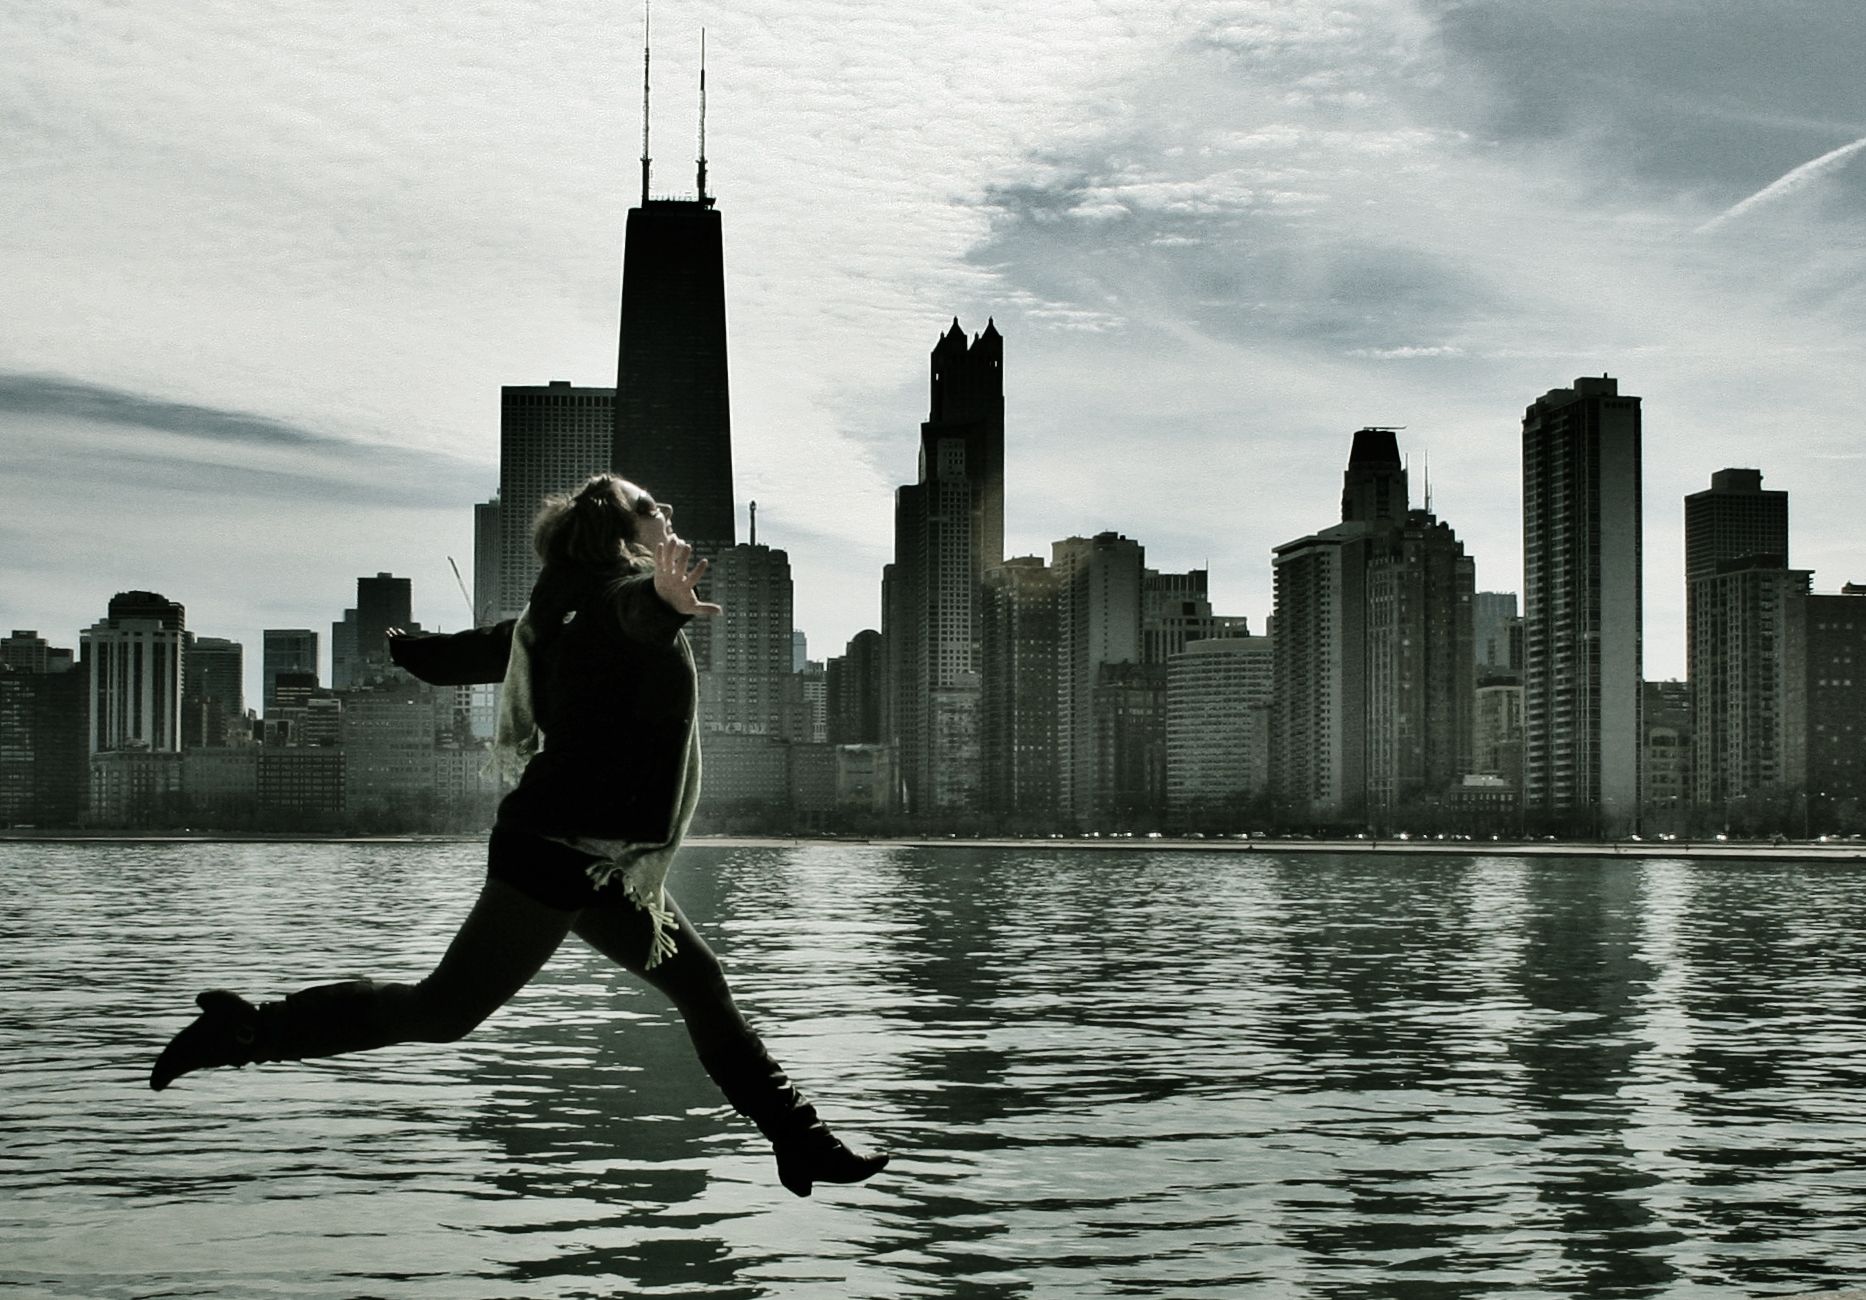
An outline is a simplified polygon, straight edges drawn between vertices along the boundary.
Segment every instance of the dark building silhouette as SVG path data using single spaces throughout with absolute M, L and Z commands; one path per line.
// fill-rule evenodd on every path
M 1440 798 L 1474 768 L 1473 624 L 1474 566 L 1451 528 L 1426 509 L 1410 509 L 1408 475 L 1392 429 L 1363 427 L 1353 437 L 1341 498 L 1342 523 L 1276 548 L 1276 694 L 1271 706 L 1273 790 L 1292 812 L 1326 820 L 1382 819 L 1425 800 Z
M 1533 818 L 1617 834 L 1636 827 L 1640 793 L 1642 642 L 1641 400 L 1619 393 L 1616 379 L 1579 377 L 1571 388 L 1552 390 L 1526 408 L 1522 424 L 1524 611 L 1524 806 Z
M 985 574 L 982 628 L 982 748 L 984 806 L 1001 816 L 1026 818 L 1047 824 L 1057 811 L 1059 771 L 1057 716 L 1060 587 L 1057 574 L 1039 556 L 1015 557 Z
M 1693 703 L 1690 682 L 1670 680 L 1644 682 L 1643 722 L 1645 730 L 1645 754 L 1642 770 L 1642 826 L 1651 832 L 1681 834 L 1690 830 L 1688 813 L 1695 800 L 1694 783 Z
M 572 490 L 590 475 L 607 470 L 611 464 L 615 422 L 615 395 L 612 389 L 573 386 L 567 381 L 551 381 L 544 385 L 506 386 L 501 388 L 499 505 L 489 518 L 483 506 L 475 506 L 476 554 L 487 541 L 480 527 L 497 528 L 497 559 L 491 566 L 498 586 L 481 588 L 497 595 L 488 609 L 475 608 L 476 618 L 488 623 L 516 617 L 525 606 L 541 568 L 532 541 L 532 525 L 545 496 Z
M 874 745 L 883 742 L 882 714 L 885 665 L 881 633 L 874 629 L 863 629 L 848 642 L 843 655 L 831 658 L 826 665 L 826 706 L 829 743 L 841 745 Z
M 1836 823 L 1856 829 L 1866 823 L 1866 586 L 1848 584 L 1839 592 L 1807 595 L 1804 610 L 1806 715 L 1806 795 Z
M 1687 672 L 1694 716 L 1693 799 L 1712 808 L 1754 792 L 1800 781 L 1805 771 L 1799 676 L 1804 656 L 1797 625 L 1810 574 L 1789 570 L 1788 493 L 1763 489 L 1760 470 L 1728 468 L 1713 473 L 1710 488 L 1685 497 L 1685 557 Z
M 894 562 L 884 574 L 884 635 L 889 647 L 889 715 L 908 811 L 917 815 L 975 811 L 979 808 L 982 579 L 1003 559 L 1003 341 L 992 322 L 969 344 L 956 319 L 931 353 L 929 418 L 922 424 L 917 483 L 896 489 Z
M 268 714 L 277 704 L 276 684 L 280 673 L 310 673 L 315 680 L 318 670 L 318 638 L 316 632 L 308 629 L 265 629 L 262 633 L 262 663 L 263 707 Z
M 243 675 L 243 648 L 238 642 L 216 637 L 199 637 L 189 634 L 184 648 L 182 745 L 184 749 L 225 746 L 231 729 L 242 723 L 244 714 Z
M 704 148 L 704 71 L 701 75 L 701 144 L 694 195 L 652 196 L 647 115 L 646 54 L 644 50 L 644 107 L 641 203 L 628 213 L 625 238 L 615 410 L 611 462 L 614 469 L 676 507 L 678 532 L 706 555 L 736 543 L 730 424 L 721 214 L 707 188 Z
M 88 801 L 88 672 L 75 669 L 72 650 L 50 646 L 34 631 L 15 631 L 0 654 L 0 826 L 70 827 L 81 821 Z

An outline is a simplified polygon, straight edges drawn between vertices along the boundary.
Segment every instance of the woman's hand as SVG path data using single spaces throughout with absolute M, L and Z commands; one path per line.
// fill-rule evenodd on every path
M 718 604 L 700 600 L 695 593 L 695 588 L 704 577 L 710 562 L 703 558 L 691 565 L 692 547 L 677 536 L 671 534 L 655 548 L 654 588 L 661 599 L 675 611 L 684 615 L 709 617 L 721 614 L 722 608 Z

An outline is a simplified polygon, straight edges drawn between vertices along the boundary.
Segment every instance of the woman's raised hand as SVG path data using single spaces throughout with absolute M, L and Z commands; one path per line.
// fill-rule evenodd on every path
M 698 599 L 695 589 L 709 568 L 709 561 L 703 558 L 693 564 L 691 544 L 671 534 L 655 548 L 655 565 L 654 584 L 657 594 L 678 613 L 706 617 L 716 616 L 723 611 L 720 605 Z

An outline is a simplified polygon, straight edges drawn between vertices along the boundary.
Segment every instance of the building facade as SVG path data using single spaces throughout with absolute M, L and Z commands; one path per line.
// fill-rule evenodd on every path
M 88 674 L 90 731 L 88 748 L 91 755 L 119 751 L 180 752 L 186 615 L 182 606 L 153 592 L 131 591 L 112 596 L 106 617 L 81 633 L 82 658 Z
M 888 725 L 897 748 L 907 811 L 918 817 L 977 812 L 981 806 L 981 627 L 984 574 L 1003 562 L 1003 341 L 992 322 L 969 343 L 956 321 L 931 352 L 929 417 L 921 426 L 918 482 L 896 490 L 894 561 L 884 578 L 884 635 L 889 647 Z
M 984 575 L 982 654 L 984 803 L 998 817 L 1048 824 L 1057 813 L 1060 770 L 1058 744 L 1059 583 L 1057 573 L 1036 556 L 1014 557 Z
M 1524 603 L 1524 802 L 1526 815 L 1575 828 L 1619 835 L 1637 828 L 1643 736 L 1641 719 L 1642 641 L 1641 403 L 1638 397 L 1619 393 L 1616 379 L 1579 377 L 1571 388 L 1552 390 L 1526 408 L 1522 424 Z
M 1269 780 L 1269 727 L 1275 680 L 1274 645 L 1269 637 L 1229 636 L 1193 640 L 1167 660 L 1166 707 L 1166 778 L 1168 813 L 1181 825 L 1219 816 L 1265 794 Z
M 532 527 L 545 496 L 574 490 L 587 476 L 609 471 L 616 418 L 616 398 L 614 389 L 573 386 L 565 381 L 552 381 L 542 386 L 504 386 L 501 391 L 497 580 L 499 597 L 488 623 L 516 617 L 526 604 L 541 567 L 532 544 Z M 657 485 L 648 484 L 649 491 L 664 495 Z

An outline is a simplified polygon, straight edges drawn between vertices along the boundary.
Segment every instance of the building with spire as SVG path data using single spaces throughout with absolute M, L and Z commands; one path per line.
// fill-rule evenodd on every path
M 1291 815 L 1323 821 L 1382 824 L 1443 796 L 1472 769 L 1473 689 L 1472 612 L 1475 568 L 1452 529 L 1429 510 L 1410 507 L 1408 473 L 1392 428 L 1363 428 L 1355 433 L 1343 481 L 1341 523 L 1275 548 L 1275 681 L 1272 711 L 1273 791 Z
M 931 352 L 929 417 L 921 426 L 918 482 L 896 489 L 894 561 L 884 577 L 884 628 L 890 663 L 888 722 L 897 747 L 907 811 L 916 816 L 978 811 L 980 802 L 983 578 L 1003 561 L 1003 340 L 991 321 L 969 344 L 956 318 Z
M 643 123 L 640 205 L 628 212 L 625 237 L 618 358 L 610 462 L 613 469 L 677 508 L 679 533 L 705 556 L 736 542 L 731 443 L 721 216 L 708 189 L 705 155 L 705 80 L 702 36 L 699 153 L 693 194 L 657 195 L 652 192 L 649 123 L 649 47 L 644 43 Z

